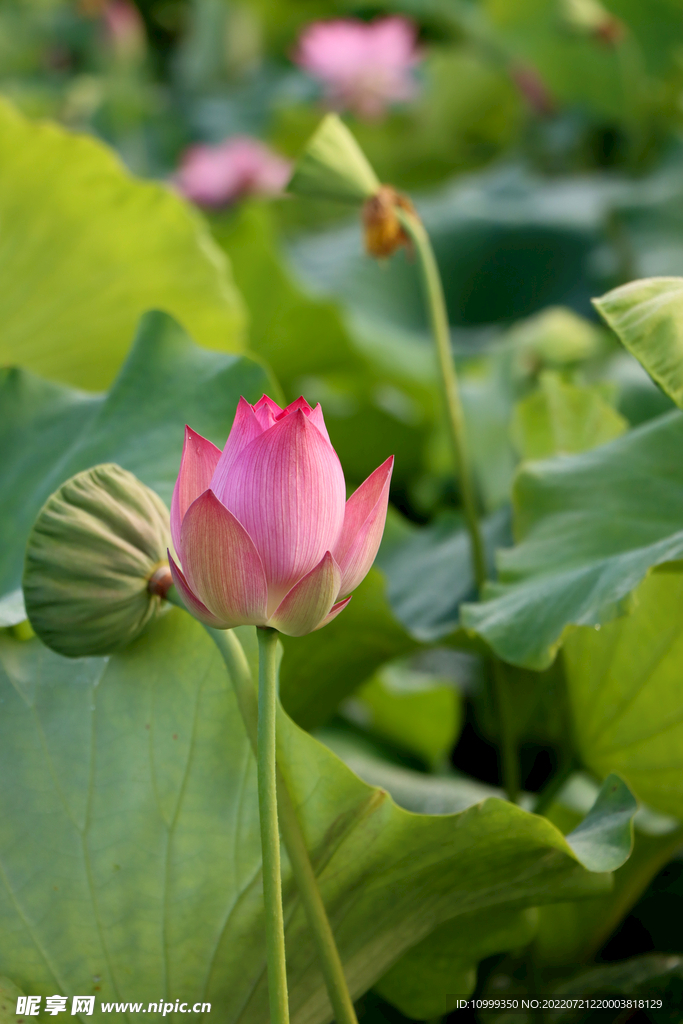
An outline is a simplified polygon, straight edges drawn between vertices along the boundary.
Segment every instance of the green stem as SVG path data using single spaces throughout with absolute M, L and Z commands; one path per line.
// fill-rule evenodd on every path
M 480 594 L 487 576 L 483 541 L 476 507 L 474 481 L 466 445 L 464 414 L 459 392 L 457 373 L 452 352 L 447 312 L 439 270 L 428 235 L 417 215 L 395 206 L 397 217 L 413 243 L 419 260 L 432 329 L 435 341 L 448 418 L 449 428 L 456 469 L 460 482 L 464 512 L 470 538 L 475 579 Z M 506 672 L 503 664 L 494 654 L 492 661 L 501 744 L 502 774 L 505 789 L 509 800 L 515 802 L 519 791 L 519 771 L 515 736 L 512 729 L 511 700 Z
M 279 769 L 277 775 L 277 795 L 282 838 L 289 857 L 294 877 L 316 945 L 321 968 L 334 1014 L 336 1024 L 357 1024 L 357 1020 L 333 934 L 291 798 Z M 233 631 L 221 631 L 205 627 L 216 644 L 231 678 L 240 710 L 253 751 L 257 753 L 257 735 L 258 705 L 249 665 L 239 640 Z
M 289 1024 L 280 856 L 280 841 L 278 821 L 276 767 L 277 660 L 277 631 L 268 627 L 259 627 L 257 631 L 259 643 L 259 678 L 257 764 L 259 810 L 262 854 L 267 958 L 271 1024 Z
M 520 786 L 518 753 L 516 737 L 512 725 L 513 720 L 511 696 L 505 663 L 494 655 L 491 660 L 501 743 L 501 763 L 503 783 L 508 800 L 514 803 L 517 799 Z
M 464 415 L 459 392 L 456 368 L 452 352 L 448 319 L 440 275 L 429 237 L 422 223 L 415 214 L 397 207 L 395 211 L 402 226 L 413 242 L 419 261 L 432 330 L 435 342 L 448 420 L 449 430 L 457 474 L 460 483 L 463 507 L 471 544 L 474 574 L 478 589 L 481 590 L 486 579 L 484 547 L 477 512 L 473 476 L 466 448 Z

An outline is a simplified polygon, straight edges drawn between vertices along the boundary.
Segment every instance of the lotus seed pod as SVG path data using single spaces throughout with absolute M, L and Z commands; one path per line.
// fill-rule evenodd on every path
M 38 515 L 28 540 L 23 583 L 27 613 L 34 631 L 47 646 L 67 657 L 106 655 L 131 643 L 165 607 L 160 576 L 168 574 L 167 550 L 171 543 L 169 513 L 159 497 L 129 472 L 113 464 L 104 464 L 82 472 L 67 480 L 49 498 Z
M 325 117 L 307 145 L 295 168 L 294 173 L 287 188 L 289 192 L 303 196 L 359 205 L 377 192 L 380 187 L 380 182 L 352 134 L 335 114 L 330 114 Z

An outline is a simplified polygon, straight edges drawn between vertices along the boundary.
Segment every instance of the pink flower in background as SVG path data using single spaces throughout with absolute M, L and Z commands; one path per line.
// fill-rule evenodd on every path
M 146 49 L 146 38 L 144 24 L 138 9 L 130 0 L 110 0 L 103 6 L 102 15 L 106 40 L 116 56 L 122 59 L 134 59 L 143 57 Z
M 556 111 L 556 103 L 550 91 L 541 76 L 532 66 L 524 64 L 514 64 L 510 71 L 512 79 L 529 106 L 535 113 L 541 116 L 552 116 Z
M 402 17 L 392 16 L 366 23 L 356 19 L 344 19 L 316 22 L 308 26 L 302 33 L 294 59 L 306 71 L 323 84 L 328 101 L 336 109 L 349 110 L 363 117 L 372 118 L 380 116 L 390 104 L 410 100 L 416 95 L 416 83 L 412 72 L 419 60 L 416 44 L 416 28 L 410 21 Z
M 385 523 L 393 456 L 374 471 L 346 502 L 343 470 L 329 439 L 320 405 L 313 410 L 302 397 L 283 410 L 265 395 L 253 406 L 241 399 L 223 452 L 187 426 L 181 465 L 171 504 L 171 533 L 182 571 L 168 554 L 173 578 L 187 609 L 204 623 L 223 630 L 242 624 L 266 625 L 292 636 L 304 635 L 325 625 L 348 604 L 352 592 L 367 575 L 378 550 Z
M 203 206 L 214 207 L 224 206 L 244 196 L 253 194 L 272 195 L 282 191 L 291 174 L 291 165 L 258 140 L 247 136 L 234 136 L 217 145 L 195 145 L 186 150 L 175 178 L 176 183 L 182 193 L 191 200 Z

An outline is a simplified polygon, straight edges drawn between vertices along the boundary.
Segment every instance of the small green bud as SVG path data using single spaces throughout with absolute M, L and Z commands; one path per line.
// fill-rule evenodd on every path
M 296 165 L 287 190 L 298 195 L 359 205 L 379 191 L 380 182 L 352 134 L 335 114 L 327 114 L 310 140 Z
M 171 546 L 169 514 L 161 499 L 129 472 L 113 464 L 104 464 L 77 474 L 61 485 L 46 502 L 36 520 L 28 540 L 23 583 L 27 614 L 35 632 L 46 645 L 61 654 L 71 657 L 106 655 L 131 643 L 164 608 L 162 575 L 168 575 L 167 548 Z

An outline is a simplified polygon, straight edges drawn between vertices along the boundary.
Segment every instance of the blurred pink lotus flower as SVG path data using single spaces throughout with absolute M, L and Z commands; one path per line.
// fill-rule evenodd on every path
M 103 7 L 102 14 L 106 40 L 117 58 L 126 60 L 143 58 L 146 50 L 146 38 L 144 24 L 138 9 L 130 0 L 108 0 Z
M 352 111 L 362 117 L 373 118 L 382 115 L 390 104 L 410 100 L 416 95 L 416 84 L 412 71 L 420 59 L 416 46 L 416 28 L 410 21 L 400 16 L 390 16 L 367 23 L 353 19 L 341 19 L 311 23 L 302 33 L 294 59 L 306 71 L 323 84 L 328 101 L 335 109 Z
M 533 112 L 541 116 L 552 116 L 556 111 L 556 104 L 554 99 L 543 79 L 537 71 L 532 66 L 524 64 L 514 64 L 511 69 L 511 78 Z
M 304 635 L 327 624 L 349 603 L 351 593 L 367 575 L 377 553 L 385 524 L 393 456 L 376 469 L 346 502 L 343 469 L 329 439 L 320 405 L 312 409 L 302 397 L 283 409 L 265 395 L 253 407 L 241 397 L 224 452 L 187 427 L 181 465 L 171 504 L 171 533 L 182 570 L 168 554 L 174 581 L 188 610 L 201 621 L 215 628 L 225 629 L 244 624 L 273 627 L 290 636 Z
M 291 175 L 291 165 L 258 140 L 247 136 L 234 136 L 217 145 L 195 145 L 185 151 L 174 182 L 185 196 L 200 205 L 211 207 L 224 206 L 244 196 L 253 194 L 272 195 L 281 192 Z

